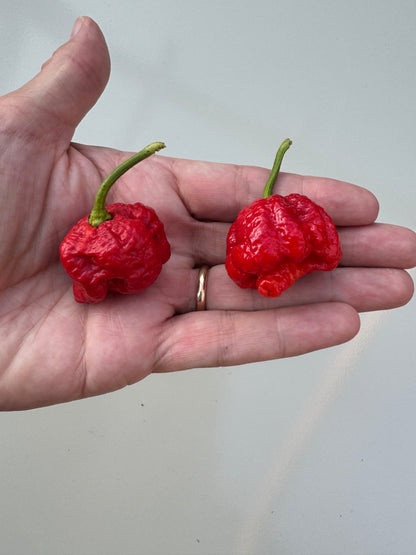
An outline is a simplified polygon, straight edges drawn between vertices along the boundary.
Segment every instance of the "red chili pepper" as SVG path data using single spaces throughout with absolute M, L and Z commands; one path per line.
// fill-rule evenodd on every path
M 73 288 L 75 300 L 81 303 L 98 303 L 106 297 L 108 290 L 125 294 L 136 293 L 150 286 L 160 274 L 162 266 L 170 257 L 170 247 L 165 234 L 163 225 L 153 209 L 140 203 L 130 204 L 115 203 L 105 207 L 105 201 L 109 190 L 116 180 L 133 166 L 164 147 L 164 143 L 152 143 L 120 165 L 104 180 L 97 193 L 91 214 L 81 219 L 67 234 L 60 246 L 60 257 L 65 270 L 74 281 Z
M 229 231 L 227 238 L 226 268 L 229 275 L 241 288 L 257 288 L 262 295 L 268 297 L 277 297 L 302 276 L 316 270 L 332 271 L 338 264 L 342 255 L 337 231 L 331 219 L 325 211 L 307 197 L 296 193 L 285 196 L 271 194 L 285 153 L 292 143 L 288 138 L 279 148 L 272 170 L 263 192 L 263 198 L 242 209 Z

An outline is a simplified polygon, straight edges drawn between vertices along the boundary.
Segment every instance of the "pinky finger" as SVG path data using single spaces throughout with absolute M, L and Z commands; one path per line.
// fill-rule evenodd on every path
M 154 372 L 164 372 L 194 368 L 228 366 L 295 356 L 337 345 L 350 340 L 358 333 L 360 322 L 357 312 L 348 304 L 331 302 L 318 304 L 253 312 L 231 311 L 210 311 L 189 313 L 177 316 L 168 322 L 160 337 L 159 354 Z

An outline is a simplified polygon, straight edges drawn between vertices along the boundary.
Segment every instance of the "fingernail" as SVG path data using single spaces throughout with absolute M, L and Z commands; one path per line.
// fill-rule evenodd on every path
M 70 38 L 72 39 L 79 31 L 83 23 L 83 17 L 79 17 L 75 20 L 71 33 Z

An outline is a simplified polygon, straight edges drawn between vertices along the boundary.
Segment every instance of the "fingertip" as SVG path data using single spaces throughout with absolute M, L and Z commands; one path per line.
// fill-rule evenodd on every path
M 75 21 L 72 28 L 70 36 L 70 40 L 74 38 L 79 31 L 80 31 L 85 19 L 87 19 L 83 16 L 79 16 Z
M 367 225 L 372 223 L 377 219 L 379 211 L 379 202 L 375 195 L 369 190 L 365 188 L 351 183 L 329 178 L 322 178 L 310 176 L 303 176 L 301 189 L 303 194 L 309 197 L 315 202 L 326 210 L 337 226 Z
M 109 79 L 111 63 L 108 50 L 104 36 L 100 28 L 94 20 L 87 16 L 81 16 L 75 20 L 69 40 L 60 46 L 42 66 L 41 72 L 19 90 L 24 92 L 19 99 L 25 109 L 31 116 L 27 124 L 33 128 L 33 132 L 49 136 L 59 135 L 56 139 L 66 142 L 71 139 L 76 127 L 96 102 L 102 93 Z
M 393 300 L 392 305 L 388 308 L 397 308 L 405 305 L 409 303 L 412 298 L 414 294 L 415 287 L 414 282 L 410 274 L 405 270 L 399 270 L 393 269 L 392 272 L 394 272 L 394 280 L 389 281 L 392 286 L 392 292 L 391 297 Z
M 342 333 L 340 333 L 340 343 L 344 343 L 349 341 L 355 337 L 359 333 L 361 326 L 361 322 L 359 314 L 357 310 L 352 306 L 346 303 L 338 303 L 338 318 L 343 321 L 344 338 Z
M 343 344 L 351 340 L 360 332 L 361 322 L 358 311 L 348 303 L 340 301 L 333 301 L 331 302 L 324 302 L 296 307 L 295 309 L 298 314 L 303 313 L 303 328 L 302 340 L 299 344 L 295 354 L 299 354 Z M 277 310 L 291 310 L 289 308 Z
M 337 225 L 344 226 L 354 225 L 354 226 L 374 224 L 378 216 L 380 207 L 378 199 L 373 192 L 363 187 L 349 183 L 342 183 L 338 190 L 340 194 L 338 198 L 335 202 L 337 202 L 336 215 L 335 219 Z
M 68 43 L 80 43 L 82 46 L 82 54 L 85 58 L 85 64 L 91 65 L 91 69 L 95 69 L 96 64 L 102 76 L 104 83 L 103 88 L 109 77 L 111 62 L 108 49 L 104 35 L 99 25 L 90 16 L 79 16 L 75 21 L 73 25 Z
M 375 222 L 379 214 L 380 206 L 379 202 L 377 198 L 374 193 L 367 189 L 361 188 L 365 193 L 367 198 L 366 199 L 367 206 L 366 211 L 367 217 L 371 223 Z
M 416 267 L 416 233 L 412 229 L 406 228 L 400 228 L 403 235 L 402 243 L 404 254 L 403 258 L 404 258 L 402 267 L 409 269 Z

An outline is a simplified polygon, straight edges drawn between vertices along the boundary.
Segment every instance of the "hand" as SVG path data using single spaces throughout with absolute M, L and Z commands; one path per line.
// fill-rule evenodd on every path
M 0 99 L 0 189 L 2 229 L 0 244 L 0 327 L 0 409 L 31 408 L 109 392 L 142 379 L 150 373 L 219 365 L 230 365 L 296 355 L 346 342 L 356 334 L 360 326 L 357 312 L 392 308 L 406 303 L 412 297 L 413 283 L 404 269 L 416 264 L 416 236 L 412 231 L 395 226 L 375 224 L 379 203 L 369 191 L 346 183 L 281 173 L 277 185 L 278 193 L 302 192 L 324 207 L 338 226 L 344 254 L 341 267 L 332 272 L 318 272 L 301 279 L 278 299 L 265 299 L 255 291 L 239 289 L 227 276 L 224 267 L 226 234 L 230 224 L 242 207 L 260 196 L 269 171 L 259 168 L 186 161 L 155 155 L 128 172 L 113 188 L 108 201 L 141 202 L 154 207 L 165 226 L 173 255 L 152 287 L 137 295 L 110 295 L 98 305 L 80 305 L 73 300 L 72 283 L 58 260 L 58 247 L 69 227 L 91 210 L 93 199 L 101 180 L 132 153 L 70 143 L 76 126 L 101 95 L 108 78 L 110 66 L 107 49 L 101 32 L 91 19 L 81 18 L 79 32 L 53 55 L 36 77 L 20 89 Z M 201 264 L 209 264 L 207 311 L 194 312 L 198 269 Z M 149 137 L 149 141 L 164 137 Z

